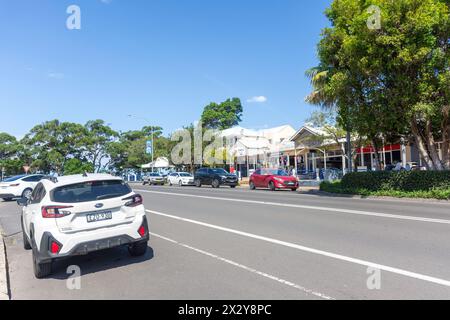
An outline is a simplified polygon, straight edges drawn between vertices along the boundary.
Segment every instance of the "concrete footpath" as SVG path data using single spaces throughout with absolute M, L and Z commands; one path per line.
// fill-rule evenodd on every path
M 5 246 L 4 244 L 1 226 L 0 227 L 0 300 L 9 300 L 8 289 L 7 271 Z

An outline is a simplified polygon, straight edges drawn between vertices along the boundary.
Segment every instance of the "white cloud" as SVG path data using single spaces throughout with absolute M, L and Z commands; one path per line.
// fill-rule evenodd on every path
M 62 79 L 66 76 L 62 73 L 56 72 L 50 72 L 46 75 L 50 78 L 53 79 Z
M 267 97 L 263 96 L 257 96 L 253 97 L 247 100 L 248 103 L 264 103 L 268 101 Z

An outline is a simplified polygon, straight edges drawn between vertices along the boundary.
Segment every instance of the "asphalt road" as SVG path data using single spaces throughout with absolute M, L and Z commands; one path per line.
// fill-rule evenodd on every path
M 144 258 L 131 258 L 124 247 L 56 262 L 54 275 L 44 280 L 36 280 L 33 275 L 30 252 L 23 250 L 20 229 L 20 208 L 14 203 L 0 203 L 0 222 L 6 235 L 12 299 L 264 299 L 450 299 L 450 204 L 442 203 L 340 198 L 289 192 L 250 191 L 245 189 L 212 188 L 144 187 L 135 185 L 135 191 L 143 194 L 152 233 L 149 252 Z M 72 265 L 79 266 L 82 273 L 80 290 L 69 290 L 67 268 Z

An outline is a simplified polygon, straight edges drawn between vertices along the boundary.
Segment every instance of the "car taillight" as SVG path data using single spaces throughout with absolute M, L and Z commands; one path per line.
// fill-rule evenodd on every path
M 140 238 L 144 238 L 148 235 L 149 231 L 148 226 L 147 219 L 148 218 L 144 217 L 142 224 L 139 228 L 138 230 L 138 234 L 142 237 Z
M 134 195 L 123 199 L 121 200 L 127 201 L 125 204 L 125 206 L 131 207 L 135 207 L 143 204 L 143 199 L 141 195 L 137 194 Z
M 144 226 L 141 226 L 138 231 L 139 235 L 142 237 L 144 237 L 146 234 L 146 230 Z
M 54 241 L 52 241 L 50 247 L 50 252 L 53 254 L 57 254 L 59 253 L 61 249 L 61 245 L 58 243 Z
M 41 209 L 43 219 L 44 218 L 59 218 L 71 215 L 71 212 L 65 209 L 74 208 L 71 206 L 46 206 Z

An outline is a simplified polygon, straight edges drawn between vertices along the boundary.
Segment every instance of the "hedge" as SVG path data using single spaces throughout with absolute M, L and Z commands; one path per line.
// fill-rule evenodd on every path
M 437 189 L 450 189 L 450 171 L 400 171 L 398 172 L 378 171 L 372 172 L 364 172 L 350 173 L 344 176 L 341 182 L 341 187 L 348 190 L 389 191 L 404 191 L 408 192 L 421 191 L 429 191 Z

